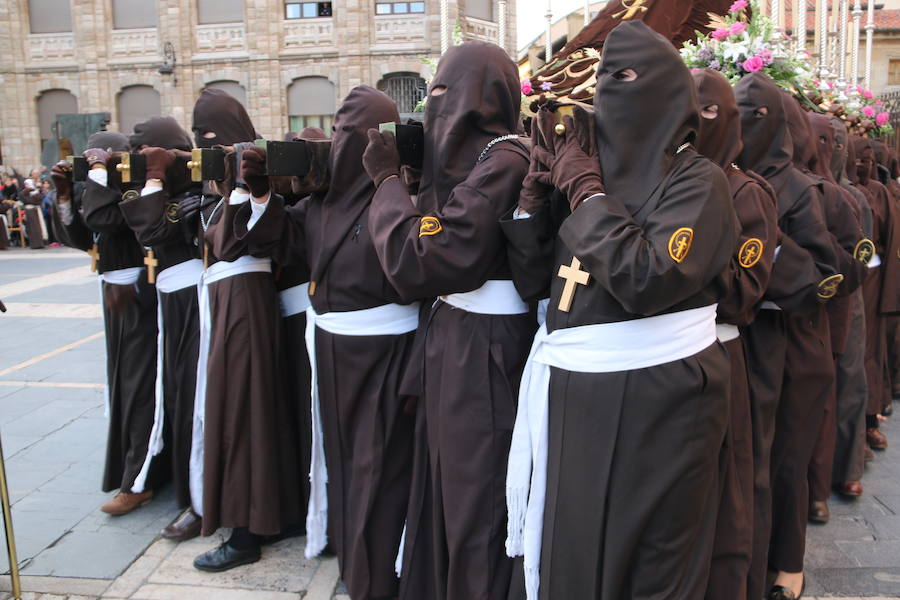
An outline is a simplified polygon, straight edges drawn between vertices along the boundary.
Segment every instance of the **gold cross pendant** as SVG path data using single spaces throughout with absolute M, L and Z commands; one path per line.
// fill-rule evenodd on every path
M 590 280 L 590 275 L 588 272 L 581 270 L 581 263 L 579 259 L 573 256 L 571 266 L 561 265 L 558 272 L 558 276 L 566 280 L 559 302 L 558 309 L 563 312 L 570 312 L 573 301 L 576 285 L 587 285 Z
M 203 259 L 204 269 L 208 269 L 209 265 L 209 250 L 208 245 L 207 245 L 204 240 L 203 245 Z
M 152 249 L 148 249 L 147 255 L 144 260 L 144 263 L 147 267 L 147 271 L 148 283 L 155 284 L 156 280 L 156 268 L 158 265 L 158 261 L 155 257 L 154 253 Z
M 97 272 L 98 263 L 99 259 L 99 251 L 98 246 L 95 242 L 87 253 L 91 258 L 91 264 L 90 268 L 91 272 Z

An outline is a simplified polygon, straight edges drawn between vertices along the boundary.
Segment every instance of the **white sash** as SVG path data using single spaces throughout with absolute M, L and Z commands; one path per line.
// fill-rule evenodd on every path
M 867 264 L 867 268 L 875 268 L 881 266 L 882 262 L 881 258 L 879 254 L 874 254 L 873 256 Z
M 138 282 L 142 269 L 142 267 L 133 267 L 105 272 L 99 276 L 101 280 L 107 283 L 115 285 L 132 285 Z
M 309 288 L 309 283 L 307 282 L 284 290 L 279 293 L 279 298 L 282 315 L 284 318 L 296 315 L 307 310 L 310 306 L 310 301 L 308 292 Z
M 716 304 L 705 307 L 630 321 L 574 327 L 547 333 L 546 325 L 542 325 L 535 337 L 521 381 L 517 414 L 509 457 L 507 481 L 508 533 L 506 543 L 507 554 L 512 557 L 524 555 L 527 600 L 538 600 L 540 559 L 547 472 L 549 387 L 551 367 L 582 373 L 606 373 L 642 369 L 683 359 L 695 355 L 716 342 L 715 320 Z
M 725 323 L 716 323 L 716 335 L 719 341 L 723 343 L 729 342 L 739 338 L 740 336 L 740 331 L 738 327 L 734 325 Z
M 369 309 L 344 312 L 334 312 L 318 315 L 312 307 L 307 308 L 307 322 L 305 336 L 311 369 L 312 452 L 309 477 L 311 483 L 306 526 L 307 541 L 305 551 L 306 558 L 313 558 L 319 555 L 327 544 L 327 486 L 328 478 L 324 449 L 322 421 L 319 401 L 315 338 L 316 326 L 334 335 L 349 336 L 371 336 L 402 335 L 418 329 L 419 303 L 408 305 L 389 304 Z
M 158 274 L 156 280 L 157 301 L 158 305 L 157 316 L 158 333 L 157 338 L 157 361 L 155 389 L 155 409 L 153 425 L 151 429 L 148 450 L 144 462 L 132 488 L 132 492 L 141 493 L 145 490 L 146 479 L 152 458 L 159 455 L 164 448 L 164 441 L 163 436 L 165 413 L 164 378 L 165 348 L 164 319 L 161 297 L 162 293 L 171 293 L 197 285 L 203 272 L 203 262 L 198 259 L 191 259 L 165 269 Z
M 771 310 L 777 310 L 779 311 L 784 310 L 772 301 L 765 301 L 760 304 L 760 309 Z
M 512 282 L 508 280 L 489 280 L 482 287 L 469 292 L 452 294 L 439 297 L 442 301 L 455 307 L 473 313 L 496 315 L 512 315 L 528 313 L 528 306 L 520 297 Z
M 212 319 L 210 308 L 208 285 L 229 277 L 247 273 L 264 272 L 271 272 L 271 260 L 247 256 L 243 256 L 232 262 L 220 261 L 210 266 L 201 277 L 198 285 L 199 307 L 200 339 L 192 432 L 192 443 L 189 470 L 189 480 L 192 505 L 196 514 L 202 516 L 203 481 L 205 404 L 208 374 L 207 370 L 209 354 Z

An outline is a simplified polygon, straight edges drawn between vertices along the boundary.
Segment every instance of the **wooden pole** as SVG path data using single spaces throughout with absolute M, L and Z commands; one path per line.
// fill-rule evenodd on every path
M 2 449 L 2 442 L 0 442 L 0 502 L 2 502 L 2 508 L 6 537 L 7 550 L 10 571 L 12 594 L 16 600 L 21 600 L 21 583 L 17 555 L 13 526 L 10 501 L 5 466 L 5 462 Z

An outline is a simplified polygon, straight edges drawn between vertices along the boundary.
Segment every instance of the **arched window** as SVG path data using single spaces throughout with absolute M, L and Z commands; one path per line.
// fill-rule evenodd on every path
M 329 135 L 333 124 L 333 119 L 336 108 L 336 94 L 335 85 L 326 78 L 313 76 L 295 79 L 288 88 L 289 130 L 298 132 L 306 127 L 319 127 Z
M 246 91 L 244 87 L 235 81 L 224 80 L 207 83 L 206 88 L 211 88 L 223 90 L 231 96 L 239 101 L 242 105 L 246 106 Z
M 157 4 L 156 0 L 113 0 L 112 6 L 113 10 L 113 21 L 115 29 L 148 28 L 157 27 Z
M 71 0 L 28 0 L 31 33 L 55 33 L 72 31 L 71 20 Z
M 52 125 L 57 119 L 57 115 L 64 114 L 74 114 L 78 113 L 78 105 L 76 97 L 69 90 L 59 89 L 53 89 L 41 93 L 37 100 L 37 109 L 40 134 L 42 142 L 50 139 L 54 137 L 52 129 Z
M 118 96 L 117 101 L 118 116 L 121 132 L 127 135 L 131 133 L 135 125 L 152 117 L 160 115 L 161 109 L 160 95 L 153 87 L 145 85 L 136 85 L 122 89 Z
M 235 23 L 244 21 L 243 0 L 197 0 L 198 8 L 198 24 Z
M 494 0 L 466 0 L 465 8 L 467 17 L 469 16 L 488 21 L 494 21 Z
M 414 73 L 403 72 L 387 74 L 378 84 L 378 89 L 384 92 L 394 100 L 401 114 L 413 113 L 417 105 L 426 95 L 427 88 L 425 80 Z

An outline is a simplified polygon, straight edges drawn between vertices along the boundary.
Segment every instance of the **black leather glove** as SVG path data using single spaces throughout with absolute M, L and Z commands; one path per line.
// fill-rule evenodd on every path
M 266 151 L 258 146 L 251 146 L 242 151 L 241 157 L 241 177 L 245 182 L 251 194 L 255 198 L 262 198 L 269 194 L 271 188 L 268 176 L 265 175 L 266 165 Z

